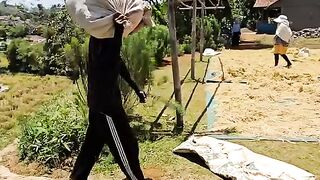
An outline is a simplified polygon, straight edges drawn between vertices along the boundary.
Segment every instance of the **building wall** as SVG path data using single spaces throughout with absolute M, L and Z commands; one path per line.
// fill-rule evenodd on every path
M 281 13 L 288 16 L 289 20 L 293 23 L 291 26 L 293 30 L 300 30 L 304 28 L 313 28 L 320 27 L 320 0 L 281 0 L 275 4 L 273 5 L 276 6 L 280 6 L 281 8 Z

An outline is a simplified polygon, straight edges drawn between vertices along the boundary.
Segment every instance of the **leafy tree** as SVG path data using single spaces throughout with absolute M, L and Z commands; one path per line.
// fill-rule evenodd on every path
M 255 23 L 260 17 L 261 15 L 257 9 L 253 8 L 253 6 L 255 2 L 255 0 L 227 0 L 229 1 L 224 0 L 224 4 L 225 2 L 230 10 L 231 10 L 229 15 L 228 16 L 229 20 L 231 21 L 236 18 L 241 19 L 242 21 L 242 25 L 244 26 L 251 27 L 253 26 L 254 28 Z
M 7 31 L 6 27 L 0 25 L 0 37 L 4 39 L 5 41 L 7 37 Z
M 155 51 L 154 54 L 155 62 L 157 66 L 161 66 L 163 61 L 163 58 L 168 54 L 169 42 L 169 32 L 168 27 L 161 25 L 160 25 L 150 30 L 150 34 L 148 36 L 155 46 L 154 51 Z
M 16 15 L 18 13 L 18 9 L 15 7 L 7 6 L 6 1 L 2 1 L 1 3 L 0 1 L 0 16 Z
M 12 38 L 20 38 L 25 37 L 28 33 L 29 30 L 27 26 L 23 25 L 16 25 L 18 26 L 10 27 L 9 30 L 8 35 Z
M 44 56 L 43 55 L 43 48 L 41 44 L 33 45 L 26 41 L 21 39 L 14 39 L 16 40 L 12 40 L 7 49 L 7 57 L 9 61 L 9 65 L 8 67 L 10 71 L 15 72 L 23 72 L 36 73 L 40 72 L 43 67 L 40 57 Z
M 63 49 L 65 45 L 71 42 L 71 38 L 74 37 L 78 39 L 80 43 L 83 43 L 85 39 L 85 35 L 84 31 L 75 26 L 70 17 L 67 13 L 65 8 L 58 10 L 53 10 L 48 17 L 50 20 L 47 25 L 44 35 L 47 38 L 44 48 L 45 53 L 44 60 L 46 68 L 45 71 L 48 74 L 65 74 L 67 73 L 65 61 L 64 53 Z
M 167 19 L 168 3 L 166 1 L 156 0 L 146 0 L 152 5 L 153 11 L 153 17 L 155 18 L 156 22 L 162 25 L 167 25 L 168 22 Z
M 18 54 L 18 48 L 20 40 L 13 40 L 13 42 L 12 40 L 8 46 L 6 54 L 7 54 L 7 58 L 9 61 L 9 67 L 8 65 L 9 70 L 14 71 L 12 72 L 17 72 L 19 70 L 18 59 L 17 60 Z
M 219 40 L 221 26 L 217 19 L 213 16 L 206 16 L 204 19 L 204 40 L 205 38 L 204 48 L 218 48 L 219 43 L 218 38 Z M 197 29 L 200 29 L 200 18 L 198 18 L 197 21 Z M 198 39 L 197 42 L 200 42 L 200 31 L 197 31 L 197 35 Z

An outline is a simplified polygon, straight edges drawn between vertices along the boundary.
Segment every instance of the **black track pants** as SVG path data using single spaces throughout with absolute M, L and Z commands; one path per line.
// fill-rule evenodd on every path
M 144 178 L 143 174 L 140 168 L 138 156 L 139 152 L 137 140 L 134 135 L 128 121 L 128 119 L 122 107 L 121 107 L 111 113 L 105 114 L 103 113 L 90 111 L 89 114 L 89 127 L 88 127 L 85 139 L 71 175 L 71 180 L 86 180 L 104 145 L 104 143 L 108 145 L 110 150 L 116 161 L 119 165 L 121 169 L 129 180 L 143 180 Z

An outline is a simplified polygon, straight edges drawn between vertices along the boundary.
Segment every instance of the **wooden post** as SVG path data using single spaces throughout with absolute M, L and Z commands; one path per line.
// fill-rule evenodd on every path
M 172 69 L 173 75 L 174 87 L 175 99 L 178 104 L 182 106 L 181 86 L 180 81 L 180 77 L 178 59 L 177 40 L 176 35 L 176 31 L 175 12 L 175 0 L 168 0 L 169 7 L 168 9 L 169 27 L 170 39 L 171 51 Z M 182 132 L 183 128 L 183 116 L 181 111 L 180 113 L 178 109 L 176 111 L 176 118 L 177 122 L 176 127 L 177 132 Z
M 205 1 L 204 0 L 200 0 L 201 2 L 201 23 L 200 38 L 200 61 L 203 61 L 203 57 L 204 45 L 204 22 L 205 8 L 205 4 L 204 6 Z
M 192 22 L 192 49 L 191 66 L 191 77 L 194 81 L 195 77 L 195 60 L 196 44 L 196 18 L 197 18 L 196 14 L 197 0 L 193 0 L 193 6 L 192 19 L 193 17 Z

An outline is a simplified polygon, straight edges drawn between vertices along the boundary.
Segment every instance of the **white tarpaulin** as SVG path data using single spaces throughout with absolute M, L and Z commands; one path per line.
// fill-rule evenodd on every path
M 125 25 L 124 36 L 126 36 L 136 29 L 137 27 L 146 26 L 153 26 L 153 22 L 151 18 L 151 7 L 149 3 L 145 1 L 141 0 L 66 0 L 66 6 L 68 11 L 72 18 L 79 26 L 83 28 L 91 35 L 97 38 L 113 38 L 114 34 L 113 14 L 118 13 L 125 15 L 129 19 Z
M 221 54 L 221 52 L 218 52 L 213 49 L 209 48 L 206 48 L 204 51 L 203 55 L 206 56 L 215 56 Z
M 174 149 L 174 153 L 187 158 L 192 161 L 187 155 L 197 154 L 204 162 L 209 169 L 214 173 L 229 178 L 240 180 L 268 180 L 272 179 L 291 180 L 314 180 L 316 179 L 314 175 L 303 170 L 295 166 L 255 153 L 240 145 L 216 139 L 211 137 L 205 136 L 199 137 L 193 136 Z

